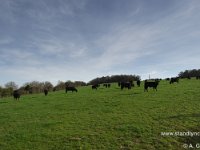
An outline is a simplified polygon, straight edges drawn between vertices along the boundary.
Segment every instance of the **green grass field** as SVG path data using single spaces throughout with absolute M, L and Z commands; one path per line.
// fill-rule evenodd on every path
M 200 80 L 193 79 L 189 80 L 185 79 L 176 84 L 171 85 L 166 81 L 160 81 L 157 92 L 150 89 L 149 92 L 143 92 L 143 82 L 141 87 L 135 87 L 130 90 L 126 89 L 122 91 L 116 84 L 112 84 L 110 89 L 101 87 L 97 91 L 90 88 L 92 87 L 79 87 L 77 93 L 68 92 L 67 94 L 63 91 L 51 92 L 46 97 L 42 94 L 25 95 L 21 97 L 20 101 L 15 101 L 12 97 L 0 99 L 0 150 L 22 150 L 31 149 L 36 150 L 40 149 L 43 150 L 48 149 L 52 150 L 73 149 L 109 149 L 113 150 L 118 149 L 146 149 L 150 150 L 159 149 L 163 150 L 166 149 L 184 149 L 182 144 L 195 144 L 200 143 L 200 137 L 196 136 L 193 137 L 189 136 L 179 137 L 181 136 L 161 136 L 161 132 L 184 132 L 188 131 L 195 132 L 200 132 Z

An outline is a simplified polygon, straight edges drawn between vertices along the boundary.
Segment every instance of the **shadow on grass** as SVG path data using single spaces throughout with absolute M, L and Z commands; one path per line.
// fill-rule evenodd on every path
M 9 102 L 0 102 L 0 104 L 7 103 Z
M 130 96 L 138 94 L 142 94 L 138 92 L 134 92 L 132 93 L 120 93 L 120 95 L 126 95 Z
M 185 143 L 189 145 L 189 144 L 193 144 L 191 145 L 195 147 L 197 146 L 195 145 L 200 143 L 200 131 L 199 133 L 200 126 L 198 126 L 191 128 L 187 129 L 187 131 L 185 131 L 185 136 L 180 137 L 179 140 L 181 143 Z
M 184 114 L 173 116 L 168 117 L 168 119 L 178 119 L 192 117 L 200 117 L 200 113 L 193 113 L 191 114 Z
M 200 143 L 200 125 L 197 126 L 188 128 L 187 127 L 184 131 L 180 131 L 182 132 L 180 136 L 179 137 L 179 142 L 181 142 L 181 143 L 190 145 L 190 144 L 195 147 L 197 143 L 198 144 Z M 182 114 L 168 117 L 167 119 L 175 119 L 180 120 L 184 119 L 185 120 L 187 118 L 198 118 L 200 117 L 200 113 L 193 113 L 189 114 Z M 199 147 L 200 147 L 200 145 L 198 145 Z

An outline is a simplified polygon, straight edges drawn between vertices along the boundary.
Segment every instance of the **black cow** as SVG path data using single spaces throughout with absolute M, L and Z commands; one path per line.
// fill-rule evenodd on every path
M 46 97 L 48 94 L 48 90 L 46 89 L 44 89 L 44 93 Z
M 96 91 L 99 86 L 98 84 L 94 84 L 96 85 L 92 85 L 92 89 L 96 89 Z
M 137 86 L 140 87 L 141 81 L 139 80 L 137 80 Z
M 131 83 L 131 86 L 134 87 L 134 84 L 132 80 L 128 82 Z
M 107 88 L 108 86 L 108 84 L 104 83 L 103 86 Z
M 19 90 L 14 90 L 13 92 L 13 96 L 15 100 L 19 100 L 20 96 L 20 94 Z
M 54 93 L 56 91 L 56 87 L 54 87 L 53 90 Z
M 158 81 L 149 81 L 145 80 L 144 85 L 144 91 L 147 91 L 148 93 L 148 87 L 152 87 L 155 91 L 155 88 L 157 92 L 157 87 L 159 83 Z
M 110 88 L 111 84 L 110 86 L 110 83 L 104 83 L 103 86 L 107 88 Z
M 78 90 L 74 87 L 72 86 L 67 86 L 65 89 L 67 94 L 67 91 L 70 91 L 75 92 L 73 91 L 78 92 Z
M 167 78 L 164 80 L 169 81 L 170 81 L 170 78 Z
M 121 82 L 121 90 L 123 90 L 125 88 L 131 89 L 131 85 L 132 86 L 130 82 Z
M 97 91 L 97 86 L 93 85 L 92 84 L 92 89 L 96 89 Z
M 108 88 L 110 88 L 111 84 L 109 83 L 107 84 Z
M 177 77 L 172 78 L 170 80 L 170 84 L 174 83 L 175 82 L 179 83 L 179 78 Z

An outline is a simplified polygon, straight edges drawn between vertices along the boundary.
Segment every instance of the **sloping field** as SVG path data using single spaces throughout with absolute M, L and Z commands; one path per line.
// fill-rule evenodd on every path
M 71 149 L 142 149 L 183 149 L 184 144 L 190 144 L 187 146 L 197 146 L 200 141 L 200 136 L 195 136 L 179 135 L 183 132 L 200 132 L 200 80 L 192 79 L 180 80 L 179 84 L 174 84 L 170 85 L 168 81 L 160 81 L 157 92 L 150 89 L 148 93 L 143 91 L 143 83 L 141 87 L 135 87 L 130 90 L 126 89 L 122 91 L 116 84 L 112 84 L 110 89 L 102 86 L 97 90 L 92 90 L 91 87 L 79 87 L 77 93 L 68 92 L 67 95 L 64 91 L 52 92 L 47 96 L 43 94 L 27 95 L 21 97 L 20 101 L 15 101 L 12 97 L 8 98 L 0 99 L 0 149 L 20 150 L 27 149 L 50 149 L 54 150 Z M 160 132 L 170 132 L 178 135 L 160 135 L 165 134 Z

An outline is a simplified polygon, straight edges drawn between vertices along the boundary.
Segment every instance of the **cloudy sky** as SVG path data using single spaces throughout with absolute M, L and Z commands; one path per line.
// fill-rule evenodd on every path
M 94 78 L 108 75 L 125 74 L 133 74 L 140 75 L 142 79 L 148 78 L 149 74 L 154 78 L 162 78 L 175 76 L 181 71 L 188 69 L 200 69 L 200 0 L 34 0 L 0 0 L 0 85 L 3 85 L 9 81 L 15 81 L 18 85 L 35 80 L 40 81 L 50 81 L 55 85 L 59 79 L 63 81 L 70 80 L 74 81 L 81 80 L 87 82 Z

